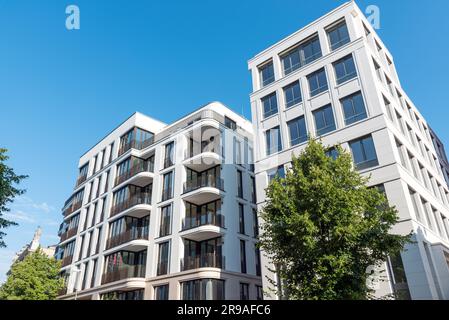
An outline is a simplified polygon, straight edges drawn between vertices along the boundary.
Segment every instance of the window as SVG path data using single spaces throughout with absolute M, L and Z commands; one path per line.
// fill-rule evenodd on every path
M 261 286 L 256 285 L 256 300 L 263 300 L 263 287 Z
M 157 275 L 163 275 L 168 274 L 169 253 L 169 243 L 168 241 L 159 244 L 159 254 L 158 258 Z
M 106 162 L 106 149 L 105 147 L 101 153 L 102 157 L 100 168 L 100 170 L 105 166 Z
M 162 201 L 164 201 L 172 198 L 173 196 L 173 171 L 172 171 L 165 174 L 164 173 L 163 180 L 163 184 Z
M 166 145 L 165 146 L 165 153 L 164 168 L 167 168 L 173 165 L 174 163 L 174 142 L 171 142 Z
M 92 263 L 92 270 L 91 281 L 90 286 L 91 288 L 95 286 L 96 273 L 97 267 L 97 260 L 99 259 L 94 259 Z
M 347 125 L 357 122 L 366 118 L 367 116 L 363 98 L 361 93 L 359 92 L 342 99 L 341 102 L 343 109 L 346 126 Z
M 257 203 L 257 198 L 255 177 L 251 176 L 250 177 L 250 181 L 251 187 L 250 185 L 251 191 L 251 202 L 255 204 Z
M 402 258 L 400 253 L 390 256 L 387 261 L 388 267 L 388 271 L 389 271 L 393 286 L 394 294 L 396 300 L 410 300 L 411 298 L 408 284 L 405 271 L 403 264 Z
M 315 120 L 316 134 L 318 136 L 320 136 L 330 132 L 336 129 L 336 127 L 332 108 L 331 104 L 328 105 L 319 109 L 315 111 L 313 111 L 313 115 Z
M 350 39 L 346 23 L 344 20 L 332 27 L 327 30 L 327 34 L 329 39 L 331 50 L 335 50 L 340 47 L 350 42 Z
M 246 260 L 246 244 L 244 240 L 240 240 L 240 251 L 241 269 L 241 273 L 247 273 Z
M 249 300 L 249 284 L 245 283 L 240 283 L 240 300 Z
M 234 142 L 233 147 L 234 145 L 234 163 L 240 165 L 242 165 L 242 156 L 241 141 L 234 137 L 233 142 Z
M 113 153 L 114 143 L 113 141 L 110 145 L 110 148 L 109 159 L 108 163 L 111 163 L 113 158 Z
M 252 209 L 253 215 L 253 234 L 256 239 L 259 235 L 259 229 L 258 214 L 256 209 Z
M 429 206 L 428 202 L 421 198 L 421 201 L 422 207 L 424 211 L 427 222 L 427 226 L 432 230 L 435 231 L 434 225 L 429 212 Z
M 379 81 L 383 83 L 383 81 L 381 69 L 380 65 L 374 60 L 374 57 L 373 59 L 373 63 L 375 70 L 376 73 L 379 80 Z
M 268 130 L 265 132 L 266 138 L 266 151 L 267 155 L 270 155 L 274 153 L 278 152 L 282 150 L 282 146 L 281 135 L 279 126 L 273 128 Z
M 245 234 L 245 227 L 244 210 L 244 205 L 240 203 L 238 204 L 239 208 L 239 233 L 244 234 Z
M 160 231 L 159 236 L 161 237 L 166 236 L 171 234 L 171 218 L 172 210 L 172 206 L 170 203 L 170 205 L 162 207 L 161 212 Z
M 352 153 L 355 165 L 358 170 L 366 169 L 378 165 L 378 161 L 373 140 L 371 136 L 368 136 L 351 142 L 349 142 Z
M 357 73 L 352 55 L 349 55 L 333 63 L 334 69 L 335 71 L 337 84 L 341 84 L 349 80 L 357 77 Z
M 287 123 L 289 129 L 290 139 L 290 145 L 293 146 L 297 145 L 308 140 L 305 120 L 304 116 L 302 116 L 298 118 L 291 121 Z
M 317 95 L 328 90 L 328 85 L 327 80 L 326 73 L 324 68 L 321 69 L 307 76 L 308 81 L 310 90 L 310 96 L 312 97 Z
M 284 92 L 285 102 L 286 108 L 289 108 L 293 106 L 302 102 L 302 98 L 300 86 L 299 81 L 297 81 L 283 88 Z
M 106 177 L 105 182 L 104 189 L 103 193 L 106 193 L 108 191 L 109 179 L 110 175 L 110 171 L 109 169 L 106 173 Z
M 242 172 L 243 171 L 237 170 L 237 195 L 238 197 L 243 199 L 243 176 Z
M 183 282 L 181 284 L 182 296 L 182 300 L 225 300 L 225 291 L 224 280 L 212 279 L 199 279 Z
M 256 274 L 257 276 L 261 276 L 261 268 L 260 253 L 260 249 L 256 247 L 255 248 L 255 262 Z
M 332 158 L 334 160 L 336 160 L 338 158 L 339 154 L 338 150 L 336 149 L 338 148 L 332 147 L 330 148 L 325 152 L 326 156 Z
M 263 108 L 264 119 L 265 118 L 269 117 L 277 113 L 278 111 L 277 99 L 276 92 L 273 93 L 261 99 Z
M 93 176 L 96 172 L 97 163 L 98 155 L 96 155 L 94 159 L 94 162 L 92 174 Z
M 415 191 L 409 188 L 409 192 L 410 198 L 412 202 L 413 208 L 418 221 L 422 223 L 423 222 L 419 208 L 418 209 L 417 198 L 416 200 L 417 195 Z
M 282 63 L 283 67 L 284 75 L 287 75 L 298 69 L 303 66 L 310 63 L 315 60 L 321 57 L 322 54 L 318 36 L 318 34 L 310 39 L 301 44 L 297 47 L 292 49 L 285 54 L 281 56 Z
M 169 298 L 169 286 L 167 283 L 166 285 L 162 285 L 154 287 L 154 300 L 168 300 Z
M 271 61 L 260 67 L 259 68 L 260 75 L 262 87 L 263 87 L 275 81 L 275 78 L 273 64 Z
M 236 130 L 237 126 L 236 127 L 236 122 L 225 116 L 224 123 L 225 126 L 230 129 L 235 130 Z
M 96 245 L 95 254 L 98 254 L 99 253 L 101 240 L 102 227 L 100 226 L 97 230 L 97 238 Z
M 285 170 L 283 165 L 280 166 L 273 170 L 270 170 L 268 173 L 268 182 L 270 183 L 274 178 L 278 178 L 282 179 L 285 178 Z
M 145 130 L 135 127 L 129 131 L 120 138 L 120 147 L 118 153 L 119 156 L 123 154 L 132 148 L 136 149 L 141 150 L 151 145 L 154 141 L 154 134 Z

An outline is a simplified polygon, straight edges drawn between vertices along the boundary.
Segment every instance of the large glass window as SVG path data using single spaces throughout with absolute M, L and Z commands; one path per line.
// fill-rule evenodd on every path
M 159 236 L 161 237 L 166 236 L 171 234 L 171 220 L 172 210 L 172 206 L 170 203 L 170 205 L 162 207 L 161 212 L 160 232 Z
M 168 284 L 166 285 L 162 285 L 154 287 L 154 299 L 157 300 L 168 300 L 169 298 L 169 286 Z
M 172 171 L 165 174 L 164 173 L 163 180 L 163 184 L 162 201 L 164 201 L 172 198 L 173 196 L 173 171 Z
M 328 29 L 327 32 L 331 49 L 332 50 L 334 50 L 344 45 L 350 41 L 350 39 L 347 27 L 345 21 L 341 21 L 341 22 L 334 26 Z
M 282 146 L 281 135 L 279 126 L 273 128 L 268 130 L 265 132 L 266 144 L 266 151 L 267 155 L 270 155 L 274 153 L 278 152 L 282 150 Z
M 246 257 L 246 243 L 244 240 L 240 240 L 240 255 L 241 269 L 241 273 L 245 273 L 247 272 Z
M 366 137 L 353 141 L 349 143 L 352 153 L 355 165 L 358 170 L 366 169 L 378 165 L 378 161 L 374 144 L 373 140 L 371 136 L 366 136 Z
M 273 93 L 261 99 L 263 108 L 263 112 L 264 118 L 266 118 L 273 115 L 277 113 L 278 111 L 277 99 L 276 92 Z
M 224 216 L 221 215 L 221 200 L 217 200 L 206 204 L 198 205 L 187 202 L 185 203 L 186 209 L 186 213 L 185 218 L 183 222 L 183 230 L 189 229 L 204 225 L 213 225 L 217 226 L 224 227 Z
M 361 92 L 356 92 L 358 93 L 353 94 L 342 99 L 341 102 L 343 109 L 346 126 L 347 125 L 357 122 L 366 118 L 367 117 L 366 110 L 363 98 Z
M 302 116 L 298 118 L 291 121 L 287 123 L 289 129 L 290 137 L 290 145 L 293 146 L 297 145 L 303 142 L 307 141 L 307 133 L 305 120 L 304 116 Z
M 249 300 L 249 284 L 245 283 L 240 283 L 240 300 Z
M 271 61 L 260 67 L 259 68 L 260 75 L 262 87 L 263 87 L 275 81 L 275 78 L 273 64 Z
M 285 102 L 286 108 L 289 108 L 293 106 L 302 102 L 302 98 L 300 86 L 299 81 L 295 81 L 295 82 L 283 88 L 284 92 Z
M 199 279 L 183 282 L 181 283 L 182 289 L 182 300 L 225 300 L 225 291 L 224 280 L 212 279 Z
M 173 165 L 174 163 L 174 142 L 169 142 L 165 147 L 165 153 L 164 168 L 167 168 Z
M 239 233 L 241 234 L 245 234 L 245 222 L 244 215 L 245 217 L 244 209 L 244 205 L 240 203 L 238 204 L 239 210 Z
M 284 75 L 287 75 L 307 64 L 308 64 L 322 56 L 318 35 L 317 35 L 301 44 L 297 47 L 289 51 L 281 57 L 284 73 Z
M 170 242 L 167 241 L 159 244 L 159 252 L 158 259 L 157 274 L 158 276 L 168 274 L 169 262 L 169 252 Z
M 357 77 L 357 73 L 352 55 L 349 55 L 333 63 L 334 69 L 335 69 L 336 79 L 337 84 L 341 84 L 347 81 L 356 77 Z
M 315 120 L 316 134 L 318 136 L 320 136 L 330 132 L 336 129 L 335 121 L 331 104 L 328 105 L 312 112 Z
M 327 80 L 326 73 L 324 68 L 321 69 L 307 76 L 308 81 L 310 90 L 310 96 L 312 97 L 317 95 L 328 90 L 328 85 Z

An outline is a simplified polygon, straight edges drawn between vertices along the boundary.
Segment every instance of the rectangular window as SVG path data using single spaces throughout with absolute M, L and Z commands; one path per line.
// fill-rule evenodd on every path
M 234 143 L 234 163 L 240 165 L 242 165 L 242 152 L 241 141 L 234 137 L 233 141 Z
M 174 163 L 174 142 L 171 142 L 166 145 L 165 146 L 165 153 L 164 168 L 167 168 L 173 165 Z
M 318 136 L 320 136 L 330 132 L 336 129 L 335 121 L 331 104 L 328 105 L 312 112 L 315 120 L 316 134 Z
M 93 176 L 96 172 L 97 163 L 98 155 L 96 155 L 94 159 L 94 162 L 92 174 Z
M 265 132 L 266 140 L 266 151 L 267 155 L 272 155 L 270 154 L 276 153 L 282 150 L 282 146 L 281 135 L 279 126 L 273 128 L 268 130 Z
M 240 251 L 241 269 L 241 273 L 247 273 L 246 258 L 246 244 L 244 240 L 240 240 Z
M 249 300 L 249 284 L 245 283 L 240 283 L 240 300 Z
M 271 61 L 260 67 L 259 68 L 260 77 L 262 86 L 263 87 L 275 81 L 275 79 L 273 63 Z
M 113 153 L 114 143 L 113 141 L 110 145 L 109 161 L 107 162 L 111 163 L 113 159 Z
M 283 165 L 282 165 L 278 167 L 269 171 L 269 172 L 267 173 L 268 179 L 269 184 L 274 178 L 278 178 L 282 179 L 285 178 L 285 170 Z
M 327 80 L 326 73 L 324 68 L 321 69 L 307 76 L 310 92 L 310 96 L 313 97 L 319 94 L 328 90 L 328 85 Z
M 261 286 L 257 286 L 256 284 L 256 300 L 263 300 L 263 287 Z
M 108 192 L 109 179 L 110 175 L 110 171 L 109 169 L 106 173 L 106 178 L 104 188 L 103 194 L 104 193 Z
M 297 81 L 283 88 L 284 92 L 285 102 L 286 108 L 289 108 L 293 106 L 302 102 L 302 98 L 300 86 L 299 81 Z
M 96 247 L 95 254 L 98 254 L 100 250 L 101 236 L 102 231 L 102 227 L 100 226 L 97 230 L 97 236 Z
M 368 136 L 351 142 L 349 142 L 352 153 L 355 165 L 357 170 L 361 170 L 376 166 L 378 165 L 378 162 L 375 148 L 373 140 L 371 136 Z
M 270 117 L 278 112 L 277 97 L 276 92 L 273 93 L 261 99 L 263 108 L 263 114 L 264 118 Z
M 159 244 L 159 252 L 158 261 L 157 274 L 158 276 L 168 274 L 169 254 L 169 244 L 171 244 L 167 241 Z
M 334 68 L 336 76 L 336 80 L 337 84 L 341 84 L 347 81 L 357 77 L 357 73 L 352 55 L 349 55 L 333 63 Z
M 295 119 L 287 123 L 289 129 L 290 139 L 290 145 L 293 146 L 297 145 L 306 141 L 307 141 L 307 132 L 305 120 L 304 116 Z
M 418 221 L 422 223 L 423 223 L 422 217 L 419 209 L 418 206 L 416 196 L 417 198 L 417 195 L 415 191 L 409 188 L 409 192 L 410 198 L 412 202 L 413 208 Z
M 346 23 L 344 20 L 332 27 L 327 30 L 327 33 L 330 45 L 332 51 L 350 42 L 350 39 Z
M 167 283 L 166 285 L 162 285 L 154 287 L 154 300 L 168 300 L 169 298 L 169 286 Z
M 356 93 L 341 99 L 341 103 L 343 108 L 345 123 L 347 125 L 360 121 L 366 118 L 367 116 L 366 110 L 363 98 L 361 92 Z
M 225 116 L 224 123 L 224 125 L 228 128 L 232 130 L 236 130 L 237 126 L 236 127 L 236 122 Z
M 300 68 L 301 67 L 306 65 L 321 57 L 322 55 L 318 34 L 296 47 L 290 50 L 285 54 L 281 56 L 282 63 L 283 67 L 284 75 L 287 75 Z
M 243 175 L 242 171 L 238 170 L 237 171 L 237 195 L 238 197 L 243 199 Z
M 97 264 L 97 260 L 99 259 L 94 259 L 92 263 L 92 271 L 90 287 L 93 288 L 95 285 L 96 276 Z
M 225 291 L 224 280 L 212 279 L 199 279 L 183 282 L 181 284 L 182 296 L 182 300 L 225 300 Z
M 253 213 L 253 233 L 255 238 L 257 238 L 259 235 L 259 227 L 258 218 L 258 214 L 256 209 L 252 209 Z
M 255 260 L 256 274 L 257 276 L 261 276 L 261 268 L 260 253 L 260 249 L 256 247 L 255 250 Z
M 100 170 L 105 166 L 106 162 L 106 149 L 105 147 L 101 153 L 102 157 L 100 168 Z
M 257 203 L 257 199 L 256 186 L 255 177 L 251 176 L 250 176 L 250 181 L 251 187 L 250 185 L 251 191 L 251 202 L 255 204 Z
M 332 158 L 334 160 L 336 160 L 338 158 L 339 154 L 338 150 L 336 149 L 338 148 L 332 147 L 328 149 L 327 149 L 326 153 L 325 151 L 326 156 Z
M 376 73 L 379 80 L 379 81 L 383 83 L 383 81 L 381 69 L 380 65 L 374 60 L 374 57 L 373 59 L 373 63 L 375 70 Z
M 160 232 L 159 235 L 161 237 L 166 236 L 171 234 L 171 220 L 172 210 L 172 206 L 170 203 L 170 205 L 162 207 L 161 212 Z
M 241 234 L 245 234 L 245 227 L 244 210 L 244 205 L 240 203 L 238 204 L 239 208 L 239 233 Z
M 163 180 L 163 184 L 162 201 L 164 201 L 172 198 L 173 196 L 173 171 L 172 171 L 165 174 L 164 173 Z

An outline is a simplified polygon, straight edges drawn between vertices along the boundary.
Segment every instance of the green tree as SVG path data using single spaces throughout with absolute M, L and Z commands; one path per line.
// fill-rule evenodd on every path
M 298 157 L 293 157 L 292 167 L 283 179 L 279 178 L 274 179 L 267 189 L 267 202 L 261 214 L 263 220 L 260 246 L 270 258 L 275 266 L 281 281 L 283 294 L 289 299 L 322 300 L 337 300 L 368 299 L 372 297 L 372 291 L 367 285 L 367 268 L 386 261 L 387 257 L 403 250 L 405 244 L 410 242 L 410 235 L 404 236 L 391 234 L 391 229 L 398 221 L 397 209 L 389 206 L 384 194 L 376 188 L 366 187 L 370 178 L 363 177 L 354 169 L 351 155 L 338 145 L 337 149 L 339 156 L 334 159 L 326 155 L 327 148 L 319 141 L 310 140 L 308 145 Z
M 13 264 L 11 271 L 5 283 L 0 288 L 0 299 L 5 300 L 53 300 L 57 297 L 58 293 L 64 286 L 64 282 L 59 273 L 61 266 L 59 261 L 52 257 L 49 257 L 39 249 L 25 257 L 23 261 L 17 262 Z
M 7 203 L 12 203 L 14 198 L 19 195 L 21 195 L 26 191 L 24 190 L 18 189 L 14 186 L 18 184 L 24 179 L 28 176 L 20 175 L 16 175 L 13 169 L 6 165 L 6 161 L 10 158 L 6 154 L 7 150 L 0 148 L 0 247 L 7 247 L 3 239 L 7 234 L 1 230 L 11 226 L 17 225 L 17 223 L 13 221 L 10 221 L 2 217 L 4 212 L 7 212 L 11 209 L 7 208 Z

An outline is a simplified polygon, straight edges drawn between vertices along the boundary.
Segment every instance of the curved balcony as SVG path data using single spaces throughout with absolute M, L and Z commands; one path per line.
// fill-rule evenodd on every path
M 82 184 L 87 180 L 87 175 L 83 175 L 81 176 L 77 179 L 77 181 L 75 187 L 76 188 L 80 186 Z
M 151 193 L 142 193 L 140 194 L 134 195 L 125 200 L 124 201 L 112 206 L 110 213 L 110 217 L 113 217 L 126 211 L 127 215 L 140 218 L 148 214 L 149 211 L 151 211 Z
M 76 235 L 78 228 L 78 226 L 75 227 L 70 229 L 61 234 L 60 238 L 60 242 L 62 242 Z
M 67 256 L 62 259 L 61 264 L 61 268 L 67 266 L 71 264 L 73 259 L 73 255 L 69 256 Z
M 220 151 L 214 148 L 202 148 L 202 151 L 195 152 L 192 150 L 186 150 L 185 156 L 185 160 L 183 161 L 183 165 L 188 168 L 198 172 L 204 171 L 220 164 L 224 161 Z
M 221 235 L 225 226 L 225 218 L 223 215 L 219 214 L 208 213 L 208 214 L 183 219 L 183 224 L 181 232 L 181 236 L 187 239 L 199 242 L 200 241 L 217 237 Z
M 144 149 L 154 143 L 154 136 L 150 138 L 145 140 L 140 140 L 132 139 L 131 141 L 121 144 L 119 149 L 118 154 L 119 157 L 131 149 L 135 149 L 140 150 Z
M 121 280 L 133 278 L 145 278 L 145 265 L 126 265 L 126 266 L 119 268 L 119 269 L 103 273 L 102 280 L 102 284 L 105 284 Z
M 185 201 L 191 202 L 195 204 L 200 204 L 214 201 L 221 198 L 222 194 L 224 190 L 224 181 L 220 177 L 210 176 L 203 176 L 197 179 L 193 179 L 189 180 L 184 183 L 183 194 L 182 196 Z
M 210 254 L 205 254 L 197 256 L 187 256 L 181 259 L 181 271 L 185 271 L 194 269 L 205 268 L 214 268 L 225 269 L 225 257 L 219 254 L 212 253 Z
M 148 185 L 152 180 L 154 176 L 154 164 L 150 162 L 143 162 L 133 166 L 127 171 L 117 176 L 115 180 L 114 187 L 116 187 L 126 181 L 131 184 L 142 187 Z
M 106 246 L 106 250 L 125 244 L 129 244 L 126 246 L 120 249 L 124 250 L 135 251 L 139 251 L 145 249 L 147 246 L 146 240 L 148 239 L 148 228 L 141 228 L 131 229 L 112 237 L 107 240 Z

